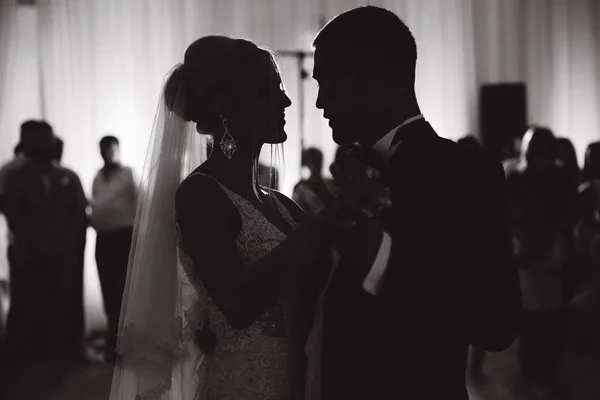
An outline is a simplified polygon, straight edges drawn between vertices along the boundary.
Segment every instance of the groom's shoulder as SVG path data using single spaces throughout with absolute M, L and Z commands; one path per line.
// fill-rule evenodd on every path
M 496 173 L 500 176 L 504 176 L 502 165 L 494 162 L 484 149 L 467 149 L 448 139 L 435 135 L 424 141 L 417 147 L 405 152 L 398 157 L 392 158 L 392 162 L 396 164 L 393 168 L 400 169 L 431 178 L 442 180 L 451 180 L 470 177 L 474 174 L 489 173 Z
M 462 163 L 462 157 L 461 150 L 456 143 L 448 139 L 436 135 L 422 145 L 420 151 L 415 153 L 414 162 L 418 162 L 423 168 L 442 172 L 461 167 Z

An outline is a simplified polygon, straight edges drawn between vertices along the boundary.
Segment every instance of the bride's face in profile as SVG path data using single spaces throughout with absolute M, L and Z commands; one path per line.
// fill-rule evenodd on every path
M 252 119 L 255 121 L 254 132 L 258 136 L 260 143 L 274 144 L 283 143 L 287 139 L 287 135 L 285 131 L 285 110 L 291 105 L 291 101 L 286 93 L 278 70 L 274 62 L 269 59 L 265 73 L 259 84 L 256 98 L 254 102 L 250 103 L 250 110 L 256 117 Z

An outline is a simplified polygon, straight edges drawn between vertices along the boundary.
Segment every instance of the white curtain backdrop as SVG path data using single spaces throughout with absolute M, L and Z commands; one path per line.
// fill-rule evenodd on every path
M 41 117 L 40 86 L 40 70 L 38 61 L 37 10 L 33 7 L 17 7 L 15 0 L 1 0 L 0 5 L 0 164 L 12 158 L 14 148 L 19 138 L 19 126 L 25 119 Z M 6 219 L 0 214 L 0 280 L 7 279 L 8 275 L 8 264 L 6 258 L 7 241 L 6 228 Z
M 528 117 L 530 122 L 545 124 L 553 129 L 557 135 L 567 137 L 574 141 L 581 163 L 587 144 L 600 139 L 600 3 L 596 0 L 477 0 L 473 4 L 477 83 L 526 82 L 528 95 Z
M 310 50 L 310 42 L 324 21 L 351 7 L 366 4 L 380 5 L 397 12 L 413 30 L 419 49 L 417 93 L 426 117 L 441 135 L 453 139 L 478 131 L 478 89 L 481 84 L 520 81 L 527 84 L 529 122 L 543 123 L 573 140 L 581 158 L 588 142 L 600 139 L 600 1 L 590 0 L 383 0 L 376 1 L 331 0 L 39 0 L 36 7 L 20 7 L 3 16 L 0 46 L 0 72 L 7 71 L 0 83 L 0 163 L 9 159 L 18 135 L 18 125 L 26 118 L 44 116 L 66 142 L 64 163 L 79 174 L 88 193 L 95 172 L 101 165 L 96 143 L 105 133 L 113 133 L 121 139 L 124 161 L 141 170 L 162 79 L 171 66 L 181 61 L 186 46 L 199 36 L 218 33 L 246 37 L 277 50 Z M 305 146 L 319 146 L 324 152 L 327 166 L 336 150 L 321 112 L 315 108 L 316 84 L 310 79 L 300 82 L 297 59 L 284 57 L 280 60 L 286 87 L 294 103 L 287 114 L 289 139 L 285 146 L 286 166 L 282 190 L 288 195 L 300 176 L 300 151 L 298 90 L 302 84 L 305 91 Z M 93 252 L 90 246 L 86 267 L 87 297 L 95 313 L 101 315 Z M 304 66 L 310 76 L 313 59 L 307 58 Z M 91 234 L 88 239 L 92 246 L 95 238 Z

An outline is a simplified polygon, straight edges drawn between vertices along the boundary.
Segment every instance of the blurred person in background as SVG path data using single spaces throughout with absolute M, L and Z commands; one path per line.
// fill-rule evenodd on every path
M 302 166 L 307 168 L 310 174 L 308 178 L 300 181 L 294 188 L 292 199 L 306 212 L 310 215 L 316 215 L 321 207 L 321 200 L 314 194 L 323 189 L 334 193 L 334 185 L 333 180 L 324 178 L 322 174 L 323 164 L 323 153 L 315 147 L 311 147 L 302 151 Z M 321 186 L 322 188 L 316 190 L 313 186 Z
M 578 201 L 578 221 L 575 235 L 578 253 L 582 261 L 576 274 L 572 277 L 571 320 L 573 324 L 573 342 L 582 353 L 587 355 L 594 354 L 600 359 L 600 323 L 598 317 L 600 310 L 600 142 L 595 142 L 588 145 L 585 155 L 585 161 L 582 175 L 583 181 L 579 188 Z
M 583 181 L 578 190 L 578 210 L 579 222 L 576 231 L 577 245 L 578 251 L 590 260 L 595 260 L 594 264 L 600 264 L 600 254 L 600 248 L 596 249 L 595 245 L 600 244 L 600 142 L 595 142 L 588 145 L 585 156 L 585 161 L 582 175 Z
M 55 140 L 51 125 L 41 120 L 23 137 L 22 146 L 27 162 L 8 176 L 5 188 L 5 212 L 14 240 L 11 258 L 11 306 L 8 317 L 6 338 L 7 360 L 10 366 L 10 377 L 21 377 L 29 365 L 38 362 L 47 370 L 44 376 L 52 382 L 59 382 L 66 370 L 69 337 L 66 331 L 71 311 L 64 295 L 74 284 L 70 276 L 63 274 L 77 262 L 74 251 L 78 242 L 78 227 L 81 222 L 81 214 L 77 211 L 80 206 L 80 184 L 72 175 L 52 162 Z M 19 384 L 17 379 L 10 382 Z
M 582 172 L 579 166 L 575 148 L 571 140 L 565 137 L 557 138 L 557 158 L 558 162 L 563 168 L 568 177 L 573 182 L 571 183 L 577 188 L 582 181 Z
M 77 262 L 72 265 L 68 265 L 64 271 L 65 279 L 69 279 L 73 284 L 64 294 L 66 297 L 65 302 L 71 310 L 67 328 L 69 337 L 68 342 L 68 353 L 75 365 L 83 361 L 84 319 L 84 308 L 83 289 L 85 248 L 88 222 L 87 216 L 85 212 L 88 204 L 81 182 L 77 174 L 73 171 L 61 165 L 64 147 L 64 143 L 62 139 L 55 135 L 53 161 L 65 171 L 76 184 L 78 188 L 78 193 L 79 201 L 76 211 L 80 218 L 80 222 L 76 228 L 79 239 L 77 245 L 73 250 L 76 254 Z
M 505 173 L 507 177 L 513 174 L 518 170 L 522 160 L 521 154 L 522 136 L 513 138 L 511 143 L 513 147 L 507 147 L 507 150 L 505 152 L 505 157 L 502 163 Z
M 582 181 L 587 182 L 594 181 L 600 179 L 600 142 L 593 142 L 588 145 L 586 150 L 584 162 L 584 166 L 582 172 Z
M 567 242 L 567 248 L 571 250 L 568 255 L 565 265 L 561 272 L 562 280 L 563 297 L 565 304 L 569 303 L 575 293 L 583 275 L 589 270 L 589 260 L 577 252 L 576 245 L 576 238 L 575 229 L 569 234 L 565 234 L 565 239 Z M 575 148 L 571 140 L 565 137 L 561 137 L 556 139 L 557 149 L 557 159 L 558 165 L 562 167 L 567 180 L 572 187 L 569 191 L 578 192 L 579 188 L 583 181 L 583 173 L 579 166 Z M 579 205 L 579 200 L 575 200 L 570 212 L 575 224 L 579 221 L 581 209 Z
M 4 164 L 0 168 L 0 213 L 3 213 L 3 201 L 5 190 L 6 181 L 11 172 L 17 169 L 25 163 L 26 157 L 23 150 L 23 136 L 27 137 L 37 126 L 37 121 L 29 120 L 21 124 L 20 131 L 20 142 L 15 146 L 13 159 Z
M 96 248 L 95 254 L 103 298 L 105 311 L 108 321 L 107 357 L 110 361 L 114 359 L 121 304 L 126 278 L 130 250 L 138 195 L 138 189 L 132 168 L 122 165 L 120 157 L 120 141 L 114 136 L 110 135 L 102 138 L 99 143 L 100 154 L 104 162 L 104 166 L 98 172 L 93 182 L 91 205 L 91 222 L 97 233 Z
M 564 345 L 565 309 L 562 276 L 566 263 L 573 251 L 571 238 L 574 224 L 571 212 L 574 206 L 575 191 L 567 171 L 557 163 L 557 141 L 552 131 L 547 127 L 532 126 L 523 137 L 520 168 L 508 177 L 511 219 L 515 243 L 515 260 L 518 267 L 526 319 L 519 343 L 519 356 L 524 382 L 544 390 L 553 390 L 557 388 L 558 371 Z
M 0 301 L 0 338 L 3 338 L 5 331 L 6 316 L 5 311 L 7 307 L 4 301 L 8 302 L 10 286 L 8 280 L 10 276 L 10 269 L 11 257 L 13 252 L 12 245 L 14 241 L 13 235 L 8 226 L 4 213 L 4 198 L 6 182 L 9 175 L 24 164 L 26 160 L 23 150 L 22 139 L 37 127 L 37 122 L 33 120 L 28 120 L 21 124 L 20 131 L 20 141 L 14 148 L 14 155 L 13 159 L 7 162 L 0 167 L 0 226 L 7 232 L 5 246 L 3 244 L 1 248 L 6 250 L 6 255 L 0 255 L 2 262 L 7 264 L 0 266 Z M 0 352 L 3 351 L 2 343 L 0 343 Z M 3 242 L 6 238 L 0 238 Z

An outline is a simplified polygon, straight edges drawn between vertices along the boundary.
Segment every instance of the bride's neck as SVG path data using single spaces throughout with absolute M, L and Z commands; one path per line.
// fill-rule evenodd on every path
M 223 153 L 217 143 L 209 158 L 204 164 L 205 170 L 231 189 L 241 195 L 246 196 L 255 195 L 254 187 L 258 190 L 258 177 L 254 177 L 255 169 L 258 164 L 258 160 L 260 152 L 260 147 L 256 150 L 246 150 L 238 149 L 229 160 Z

